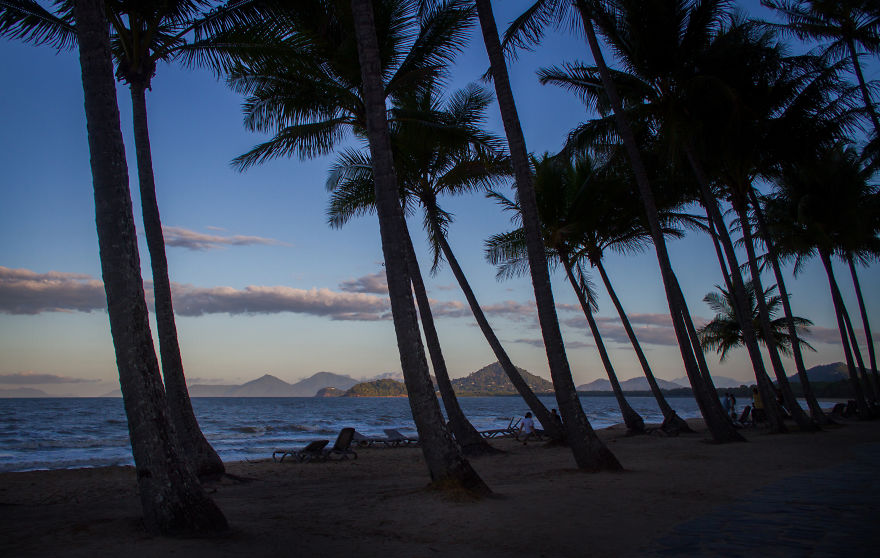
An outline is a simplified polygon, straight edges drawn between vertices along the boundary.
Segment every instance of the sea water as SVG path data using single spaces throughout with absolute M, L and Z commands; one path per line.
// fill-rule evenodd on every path
M 275 449 L 301 446 L 311 440 L 322 438 L 333 441 L 341 428 L 349 426 L 366 435 L 384 435 L 383 428 L 393 428 L 413 437 L 416 433 L 407 398 L 313 398 L 192 398 L 193 407 L 204 434 L 225 462 L 268 458 Z M 124 407 L 121 398 L 22 398 L 18 399 L 0 399 L 0 472 L 104 466 L 133 464 Z M 505 427 L 511 419 L 521 418 L 528 409 L 520 397 L 460 397 L 459 402 L 465 414 L 478 431 Z M 614 396 L 581 397 L 581 402 L 594 429 L 623 422 Z M 652 397 L 627 397 L 630 404 L 648 423 L 662 423 L 662 415 Z M 700 417 L 696 403 L 691 397 L 675 397 L 667 400 L 682 418 Z M 557 407 L 553 396 L 540 396 L 541 401 L 549 408 Z

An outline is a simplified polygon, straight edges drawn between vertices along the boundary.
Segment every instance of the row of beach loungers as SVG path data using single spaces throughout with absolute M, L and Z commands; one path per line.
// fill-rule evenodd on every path
M 328 448 L 329 440 L 323 439 L 313 441 L 301 448 L 295 449 L 283 449 L 275 450 L 272 455 L 273 461 L 282 462 L 286 459 L 294 460 L 298 462 L 317 462 L 333 460 L 357 459 L 357 454 L 351 446 L 366 447 L 397 447 L 418 445 L 418 438 L 407 436 L 395 429 L 384 429 L 385 437 L 369 436 L 356 432 L 354 428 L 346 427 L 341 430 L 333 446 Z M 518 422 L 511 419 L 505 428 L 493 429 L 479 432 L 483 437 L 488 439 L 507 436 L 515 436 L 518 431 Z

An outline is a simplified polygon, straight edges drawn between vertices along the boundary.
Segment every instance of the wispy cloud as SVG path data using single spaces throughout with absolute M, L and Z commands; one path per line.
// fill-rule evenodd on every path
M 105 295 L 102 282 L 88 275 L 58 272 L 38 273 L 25 269 L 13 269 L 0 266 L 0 313 L 33 315 L 43 312 L 70 311 L 88 312 L 106 309 Z
M 540 348 L 544 348 L 544 342 L 542 338 L 520 338 L 513 341 L 515 343 L 525 344 Z M 582 341 L 565 341 L 565 345 L 566 349 L 576 349 L 593 347 L 594 345 L 590 343 Z
M 628 316 L 637 338 L 640 344 L 648 344 L 672 346 L 677 345 L 677 341 L 670 316 L 666 314 L 633 314 Z M 596 321 L 604 341 L 627 345 L 631 344 L 625 329 L 619 319 L 615 317 L 601 317 L 596 317 Z M 585 316 L 581 315 L 563 321 L 562 323 L 569 327 L 583 329 L 588 327 Z
M 838 328 L 832 328 L 816 326 L 811 326 L 809 333 L 804 336 L 808 341 L 836 345 L 841 345 L 840 331 Z M 863 330 L 856 330 L 856 337 L 860 345 L 866 345 L 865 336 Z M 875 342 L 880 342 L 880 332 L 872 332 L 872 337 Z M 854 323 L 854 327 L 858 329 L 859 325 Z
M 95 383 L 101 380 L 95 380 L 69 377 L 26 371 L 26 372 L 7 374 L 0 374 L 0 384 L 13 385 L 61 384 L 76 383 Z
M 354 279 L 346 280 L 339 284 L 339 289 L 344 292 L 380 294 L 384 295 L 388 293 L 388 287 L 385 271 L 381 271 L 376 273 L 364 276 Z
M 180 227 L 163 226 L 163 232 L 166 246 L 179 247 L 197 251 L 201 251 L 232 246 L 267 245 L 288 245 L 280 241 L 256 236 L 236 235 L 229 235 L 225 236 L 201 233 Z M 209 227 L 210 230 L 223 231 L 215 227 Z

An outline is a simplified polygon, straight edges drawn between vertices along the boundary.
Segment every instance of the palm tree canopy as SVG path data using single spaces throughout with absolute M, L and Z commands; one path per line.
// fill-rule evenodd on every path
M 703 299 L 716 314 L 710 322 L 698 329 L 697 333 L 704 351 L 715 350 L 720 356 L 720 360 L 724 361 L 731 349 L 744 345 L 742 330 L 736 315 L 733 294 L 717 285 L 718 292 L 708 293 Z M 785 317 L 775 318 L 781 308 L 782 300 L 776 292 L 776 284 L 765 290 L 764 295 L 769 313 L 773 340 L 778 350 L 786 355 L 791 355 L 793 340 L 788 332 L 788 322 Z M 745 284 L 751 316 L 759 341 L 766 344 L 766 340 L 762 329 L 759 325 L 759 312 L 754 284 L 750 281 Z M 798 334 L 807 334 L 812 322 L 806 318 L 792 317 Z M 799 337 L 797 339 L 800 346 L 815 350 L 811 345 Z

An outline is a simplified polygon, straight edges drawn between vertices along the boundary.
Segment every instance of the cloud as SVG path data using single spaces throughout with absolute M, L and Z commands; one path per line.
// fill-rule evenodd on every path
M 13 269 L 0 266 L 0 313 L 33 315 L 43 312 L 74 311 L 88 312 L 106 309 L 106 300 L 102 282 L 87 275 L 52 271 L 42 274 L 24 269 Z
M 268 245 L 288 245 L 277 240 L 254 236 L 237 235 L 227 236 L 212 235 L 200 233 L 179 227 L 162 226 L 166 246 L 184 248 L 196 251 L 201 251 L 229 246 Z M 208 227 L 212 230 L 222 231 L 222 229 Z
M 633 314 L 628 316 L 636 336 L 640 344 L 648 344 L 672 346 L 678 345 L 670 315 L 664 314 Z M 625 329 L 619 319 L 615 317 L 596 317 L 596 321 L 603 340 L 607 343 L 612 342 L 624 345 L 630 345 L 630 341 Z M 588 327 L 585 317 L 581 316 L 565 320 L 561 323 L 569 327 L 583 329 Z M 695 322 L 699 322 L 700 318 L 695 318 Z M 694 324 L 699 328 L 699 323 Z
M 535 303 L 531 301 L 527 303 L 522 303 L 508 300 L 498 303 L 481 307 L 486 315 L 492 315 L 503 316 L 516 321 L 537 320 L 537 312 Z
M 388 288 L 386 275 L 384 270 L 376 273 L 345 281 L 339 284 L 339 289 L 344 292 L 380 294 L 385 295 L 388 293 Z
M 248 286 L 243 289 L 237 289 L 230 287 L 219 287 L 207 288 L 175 284 L 173 288 L 174 304 L 176 313 L 183 316 L 199 316 L 216 313 L 241 314 L 272 314 L 288 312 L 327 317 L 340 320 L 374 320 L 383 319 L 389 308 L 388 298 L 362 293 L 345 293 L 335 292 L 325 288 L 305 290 L 281 286 Z
M 67 377 L 49 374 L 43 374 L 30 371 L 25 372 L 8 374 L 0 374 L 0 384 L 28 385 L 41 384 L 83 383 L 91 383 L 100 382 L 100 380 L 95 380 Z

